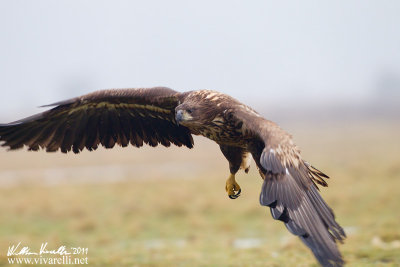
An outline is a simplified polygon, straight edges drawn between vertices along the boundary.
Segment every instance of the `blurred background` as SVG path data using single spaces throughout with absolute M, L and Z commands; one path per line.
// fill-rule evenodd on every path
M 41 111 L 38 106 L 88 93 L 97 89 L 165 86 L 181 91 L 201 89 L 213 89 L 228 94 L 253 107 L 267 118 L 276 122 L 293 135 L 305 158 L 332 177 L 329 188 L 320 190 L 349 236 L 341 249 L 349 266 L 395 266 L 400 264 L 400 185 L 400 3 L 396 1 L 275 2 L 271 1 L 56 1 L 36 1 L 2 0 L 0 7 L 0 122 L 10 122 Z M 94 153 L 70 154 L 0 150 L 0 264 L 8 261 L 5 255 L 9 245 L 21 242 L 34 248 L 45 242 L 54 247 L 62 245 L 89 247 L 89 262 L 94 265 L 157 266 L 316 266 L 310 252 L 278 222 L 272 220 L 268 211 L 257 203 L 261 182 L 254 165 L 249 175 L 240 174 L 238 178 L 244 194 L 234 202 L 227 198 L 224 189 L 229 167 L 216 145 L 203 138 L 195 138 L 196 147 L 192 150 L 182 148 L 100 149 Z

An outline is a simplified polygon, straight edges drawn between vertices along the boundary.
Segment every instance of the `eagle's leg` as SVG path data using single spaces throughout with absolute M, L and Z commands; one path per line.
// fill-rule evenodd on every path
M 228 179 L 227 178 L 225 189 L 228 194 L 229 198 L 234 199 L 238 198 L 240 196 L 241 190 L 240 186 L 237 183 L 235 179 L 235 174 L 233 174 L 231 173 Z
M 246 173 L 248 172 L 248 167 L 249 161 L 248 154 L 243 148 L 224 145 L 220 145 L 220 149 L 228 161 L 230 170 L 230 175 L 227 180 L 225 188 L 229 198 L 234 199 L 238 198 L 241 192 L 241 188 L 235 179 L 235 175 L 241 167 L 244 168 Z

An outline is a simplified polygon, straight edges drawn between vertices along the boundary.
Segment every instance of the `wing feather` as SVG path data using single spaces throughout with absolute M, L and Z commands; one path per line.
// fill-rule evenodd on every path
M 98 127 L 99 123 L 99 114 L 94 109 L 90 109 L 86 112 L 88 112 L 88 120 L 85 131 L 87 136 L 85 146 L 87 150 L 91 151 L 97 149 L 99 142 L 100 144 L 99 135 L 99 131 Z
M 309 247 L 322 266 L 343 266 L 344 262 L 341 254 L 338 249 L 336 242 L 343 242 L 345 234 L 342 228 L 336 221 L 333 211 L 321 197 L 316 184 L 328 186 L 324 179 L 329 177 L 301 159 L 300 152 L 292 141 L 291 136 L 284 131 L 274 123 L 261 118 L 254 119 L 247 118 L 243 119 L 245 128 L 253 137 L 252 154 L 264 178 L 260 196 L 260 204 L 270 207 L 271 214 L 274 219 L 283 221 L 289 231 L 300 238 L 305 245 Z
M 72 147 L 72 149 L 74 153 L 78 153 L 84 149 L 86 143 L 87 137 L 86 130 L 86 126 L 88 123 L 88 114 L 86 110 L 85 110 L 81 112 L 82 116 L 81 119 L 77 122 L 76 127 L 76 132 L 74 141 Z M 49 137 L 50 141 L 52 137 Z
M 13 150 L 27 146 L 29 150 L 37 150 L 43 148 L 50 152 L 60 150 L 65 153 L 72 151 L 77 154 L 84 149 L 95 150 L 100 144 L 107 148 L 112 148 L 117 144 L 124 147 L 130 143 L 135 146 L 140 147 L 145 143 L 151 146 L 163 145 L 168 147 L 172 143 L 178 146 L 184 145 L 190 148 L 194 145 L 190 130 L 180 125 L 175 122 L 175 108 L 184 95 L 167 88 L 159 87 L 155 88 L 109 90 L 99 91 L 79 97 L 55 103 L 47 106 L 56 106 L 49 110 L 9 124 L 0 124 L 0 140 L 5 142 L 1 145 Z

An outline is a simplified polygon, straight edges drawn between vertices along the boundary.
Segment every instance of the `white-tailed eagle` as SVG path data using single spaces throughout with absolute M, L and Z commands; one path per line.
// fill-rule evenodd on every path
M 230 175 L 226 182 L 226 190 L 229 197 L 234 199 L 240 195 L 241 189 L 235 180 L 235 175 L 240 168 L 248 172 L 251 155 L 257 166 L 263 181 L 260 197 L 260 205 L 269 206 L 274 219 L 283 221 L 289 231 L 300 238 L 312 251 L 322 266 L 342 266 L 344 262 L 336 244 L 346 238 L 342 228 L 336 221 L 332 210 L 320 196 L 317 185 L 328 186 L 324 180 L 327 176 L 302 159 L 299 150 L 293 142 L 291 136 L 276 124 L 264 118 L 251 108 L 224 94 L 208 90 L 201 90 L 182 93 L 163 87 L 153 88 L 104 90 L 52 104 L 52 109 L 15 122 L 0 125 L 0 139 L 5 147 L 14 150 L 27 146 L 29 150 L 44 149 L 49 152 L 60 150 L 65 153 L 71 151 L 78 153 L 84 149 L 94 150 L 100 145 L 110 149 L 116 144 L 125 147 L 130 144 L 137 147 L 147 144 L 153 146 L 160 144 L 168 147 L 172 144 L 179 146 L 193 147 L 192 135 L 202 135 L 216 142 L 229 163 Z

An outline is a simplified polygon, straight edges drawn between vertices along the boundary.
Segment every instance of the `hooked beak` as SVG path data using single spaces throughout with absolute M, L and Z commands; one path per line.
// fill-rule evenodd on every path
M 193 119 L 192 115 L 187 112 L 188 111 L 183 110 L 179 109 L 181 110 L 177 110 L 175 116 L 176 121 L 178 125 L 182 124 L 182 122 L 185 123 L 183 122 L 189 121 Z
M 175 118 L 178 125 L 180 124 L 180 123 L 183 119 L 183 110 L 178 110 L 175 115 Z

